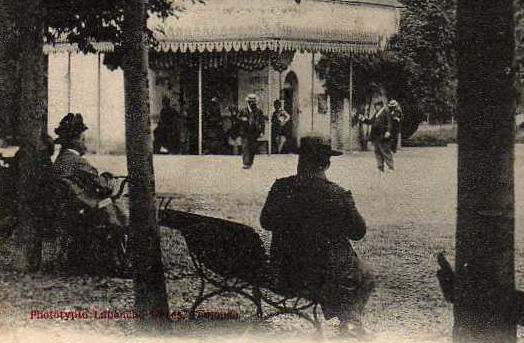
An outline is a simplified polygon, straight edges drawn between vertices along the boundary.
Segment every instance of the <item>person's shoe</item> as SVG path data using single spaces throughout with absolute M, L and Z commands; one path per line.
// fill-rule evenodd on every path
M 384 172 L 384 166 L 379 166 L 378 169 L 379 171 Z
M 249 169 L 253 166 L 249 165 L 245 165 L 244 164 L 243 169 Z

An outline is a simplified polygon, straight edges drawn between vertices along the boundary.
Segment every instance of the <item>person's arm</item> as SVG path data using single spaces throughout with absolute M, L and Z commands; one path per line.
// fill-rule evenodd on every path
M 331 206 L 329 217 L 331 220 L 328 225 L 331 233 L 337 235 L 341 235 L 352 240 L 360 240 L 366 235 L 366 225 L 364 220 L 357 209 L 351 193 L 350 191 L 344 191 L 332 197 Z
M 75 174 L 72 176 L 79 179 L 80 184 L 84 184 L 86 188 L 88 187 L 95 192 L 97 196 L 101 198 L 105 198 L 110 196 L 113 191 L 115 183 L 113 177 L 111 173 L 105 172 L 99 175 L 97 170 L 86 161 L 84 159 L 84 163 L 80 164 L 76 170 Z
M 272 231 L 276 230 L 282 223 L 283 215 L 285 214 L 281 207 L 282 205 L 281 200 L 284 195 L 278 181 L 276 181 L 273 185 L 269 193 L 264 206 L 261 212 L 260 221 L 262 227 L 267 230 Z
M 100 205 L 100 200 L 92 197 L 88 196 L 83 188 L 79 186 L 76 182 L 67 178 L 63 178 L 59 180 L 66 189 L 68 193 L 72 195 L 76 200 L 84 206 L 92 209 L 96 209 L 104 206 Z
M 347 208 L 347 212 L 350 230 L 349 234 L 349 238 L 353 240 L 358 240 L 362 239 L 365 235 L 367 230 L 365 221 L 359 212 L 353 199 L 352 195 L 350 191 L 345 191 L 344 196 Z
M 283 112 L 284 116 L 284 120 L 283 123 L 288 123 L 291 119 L 291 115 L 284 110 Z
M 385 114 L 386 115 L 387 123 L 387 130 L 384 135 L 384 138 L 388 139 L 389 138 L 390 138 L 394 129 L 394 126 L 393 117 L 391 113 L 392 112 L 388 110 Z
M 262 136 L 264 134 L 265 130 L 265 122 L 269 120 L 269 119 L 259 108 L 258 116 L 259 117 L 255 119 L 258 121 L 257 129 L 258 131 L 258 137 Z

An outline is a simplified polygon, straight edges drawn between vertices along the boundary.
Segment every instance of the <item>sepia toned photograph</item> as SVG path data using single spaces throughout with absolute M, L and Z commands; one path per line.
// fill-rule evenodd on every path
M 23 0 L 0 0 L 0 341 L 10 342 L 231 342 L 524 343 L 524 182 L 524 3 L 520 0 Z

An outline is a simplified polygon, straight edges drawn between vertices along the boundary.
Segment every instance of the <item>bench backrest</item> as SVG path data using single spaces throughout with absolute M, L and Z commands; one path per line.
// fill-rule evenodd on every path
M 195 255 L 199 262 L 204 264 L 207 268 L 225 277 L 236 277 L 257 285 L 266 280 L 269 262 L 269 257 L 258 234 L 249 226 L 222 219 L 203 216 L 169 209 L 160 211 L 160 225 L 180 230 L 186 241 L 190 253 Z

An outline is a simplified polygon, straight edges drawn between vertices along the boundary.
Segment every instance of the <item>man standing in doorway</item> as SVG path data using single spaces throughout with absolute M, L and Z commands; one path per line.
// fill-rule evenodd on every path
M 267 119 L 264 115 L 261 109 L 259 109 L 257 105 L 258 101 L 258 97 L 254 94 L 250 94 L 246 97 L 247 107 L 241 110 L 238 115 L 239 125 L 239 135 L 242 139 L 243 157 L 243 168 L 248 169 L 252 167 L 254 161 L 254 157 L 258 150 L 258 138 L 265 132 L 265 122 Z
M 285 144 L 289 145 L 289 141 L 291 134 L 291 117 L 282 107 L 281 101 L 277 99 L 274 102 L 274 111 L 272 117 L 272 134 L 273 152 L 279 154 L 283 153 Z

